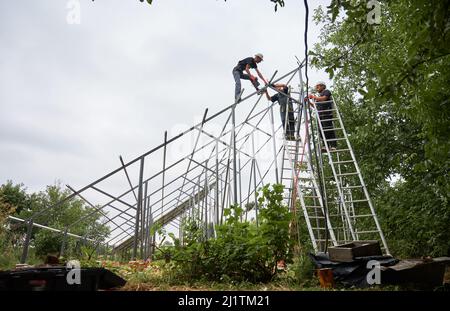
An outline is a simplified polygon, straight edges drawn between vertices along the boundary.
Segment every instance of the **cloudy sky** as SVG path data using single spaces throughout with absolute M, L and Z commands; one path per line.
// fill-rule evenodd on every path
M 162 142 L 164 129 L 172 136 L 181 125 L 191 125 L 201 117 L 206 107 L 212 114 L 233 103 L 234 85 L 231 71 L 238 60 L 261 51 L 266 59 L 260 66 L 261 73 L 270 77 L 276 69 L 281 73 L 288 72 L 296 66 L 295 55 L 303 59 L 304 6 L 301 0 L 286 0 L 286 7 L 274 12 L 273 5 L 267 0 L 194 0 L 154 0 L 152 7 L 137 0 L 81 0 L 81 24 L 67 24 L 67 0 L 18 0 L 0 1 L 0 184 L 10 179 L 17 183 L 24 183 L 30 191 L 40 190 L 57 180 L 79 187 L 85 185 L 119 166 L 118 155 L 130 160 Z M 319 30 L 311 20 L 309 36 L 310 46 L 316 41 Z M 324 73 L 311 70 L 310 77 L 312 81 L 328 79 Z M 319 4 L 326 5 L 329 1 L 310 1 L 311 13 Z

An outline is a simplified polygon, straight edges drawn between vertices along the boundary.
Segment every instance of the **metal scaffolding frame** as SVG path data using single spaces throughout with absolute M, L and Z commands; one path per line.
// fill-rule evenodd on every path
M 151 228 L 169 226 L 179 230 L 182 239 L 183 218 L 195 217 L 204 224 L 206 238 L 212 237 L 216 225 L 223 223 L 224 217 L 223 210 L 233 204 L 244 205 L 254 203 L 255 209 L 245 212 L 245 220 L 252 217 L 258 225 L 258 204 L 256 198 L 257 189 L 265 183 L 283 183 L 284 176 L 292 176 L 285 190 L 286 203 L 295 211 L 303 207 L 305 217 L 309 221 L 306 208 L 298 204 L 300 192 L 304 192 L 298 180 L 302 178 L 296 160 L 291 159 L 291 168 L 286 166 L 286 152 L 293 154 L 296 159 L 303 145 L 303 151 L 308 146 L 310 169 L 314 175 L 319 174 L 316 182 L 325 188 L 325 179 L 320 176 L 324 161 L 315 161 L 311 152 L 317 152 L 320 128 L 305 120 L 308 109 L 304 103 L 304 87 L 301 71 L 304 63 L 299 63 L 296 68 L 275 80 L 276 71 L 268 84 L 259 92 L 254 92 L 211 116 L 205 110 L 201 122 L 170 138 L 166 130 L 161 144 L 126 163 L 120 155 L 120 166 L 116 169 L 78 190 L 68 186 L 72 193 L 59 202 L 36 213 L 27 219 L 10 217 L 10 221 L 18 221 L 27 226 L 21 261 L 26 263 L 33 227 L 46 229 L 63 235 L 62 254 L 68 236 L 104 246 L 105 251 L 113 254 L 130 251 L 133 259 L 146 259 L 151 258 L 156 236 Z M 278 104 L 268 101 L 266 105 L 262 99 L 268 89 L 281 93 L 273 87 L 274 83 L 293 84 L 292 80 L 298 83 L 298 91 L 287 94 L 295 105 L 296 123 L 296 143 L 290 146 L 284 137 L 284 130 L 274 116 L 273 107 Z M 39 217 L 49 211 L 57 209 L 74 198 L 79 198 L 92 208 L 92 212 L 61 228 L 52 228 L 39 224 Z M 86 238 L 93 232 L 86 232 L 83 237 L 69 231 L 79 222 L 89 222 L 95 213 L 100 213 L 104 222 L 110 229 L 109 236 L 100 242 Z M 317 244 L 315 235 L 311 228 L 310 233 L 316 251 L 323 250 L 325 244 L 338 242 L 334 235 L 332 240 Z M 328 201 L 320 204 L 328 220 L 327 210 L 322 207 L 332 204 Z M 301 127 L 309 130 L 303 141 Z M 321 193 L 320 200 L 327 201 L 325 193 Z M 329 230 L 330 224 L 325 224 L 325 231 Z M 249 105 L 251 99 L 257 99 L 253 104 Z M 298 99 L 292 97 L 296 92 Z M 350 215 L 339 215 L 346 218 Z

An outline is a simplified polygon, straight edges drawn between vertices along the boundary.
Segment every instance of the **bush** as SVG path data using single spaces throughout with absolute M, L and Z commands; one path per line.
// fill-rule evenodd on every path
M 207 240 L 204 237 L 205 228 L 196 220 L 187 220 L 184 225 L 185 232 L 184 245 L 172 235 L 171 236 L 174 241 L 172 269 L 177 273 L 180 278 L 190 281 L 204 279 L 213 281 L 260 282 L 269 282 L 277 273 L 276 265 L 279 260 L 290 261 L 291 240 L 289 236 L 289 224 L 292 219 L 287 207 L 282 202 L 283 185 L 265 185 L 258 194 L 259 216 L 259 226 L 253 222 L 241 222 L 242 208 L 236 205 L 224 210 L 225 223 L 216 227 L 216 238 Z

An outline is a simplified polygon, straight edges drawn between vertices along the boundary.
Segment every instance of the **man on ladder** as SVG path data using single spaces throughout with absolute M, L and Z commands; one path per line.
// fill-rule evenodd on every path
M 261 53 L 257 53 L 254 57 L 250 57 L 240 60 L 236 66 L 233 69 L 232 73 L 236 84 L 235 87 L 235 100 L 238 101 L 240 100 L 239 96 L 241 92 L 241 79 L 250 80 L 257 91 L 259 91 L 259 87 L 260 83 L 258 82 L 257 78 L 250 73 L 250 69 L 255 69 L 259 77 L 267 84 L 267 82 L 258 69 L 257 64 L 263 61 L 263 56 Z M 246 74 L 243 74 L 245 70 Z
M 320 81 L 316 83 L 315 88 L 319 95 L 317 96 L 309 93 L 309 99 L 314 99 L 316 103 L 316 107 L 318 111 L 321 122 L 322 127 L 325 131 L 325 137 L 328 142 L 328 146 L 332 151 L 336 150 L 337 145 L 335 131 L 330 129 L 333 129 L 333 121 L 330 119 L 333 119 L 333 104 L 332 95 L 330 91 L 326 89 L 326 85 L 324 81 Z M 324 146 L 321 151 L 326 152 L 326 148 Z
M 270 97 L 267 91 L 266 96 L 269 101 L 274 102 L 278 101 L 280 108 L 280 114 L 283 128 L 283 132 L 285 132 L 285 136 L 287 140 L 295 140 L 295 122 L 293 109 L 293 105 L 288 93 L 289 89 L 287 85 L 283 84 L 274 84 L 273 87 L 275 87 L 278 93 Z M 287 125 L 286 124 L 286 119 L 288 120 Z

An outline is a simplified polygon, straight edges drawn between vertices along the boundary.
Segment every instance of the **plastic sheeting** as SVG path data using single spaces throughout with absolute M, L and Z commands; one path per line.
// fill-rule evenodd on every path
M 352 262 L 334 262 L 330 260 L 327 254 L 323 253 L 316 254 L 318 255 L 310 254 L 309 255 L 312 261 L 317 269 L 327 268 L 331 268 L 333 272 L 334 281 L 342 284 L 346 286 L 366 287 L 370 286 L 367 281 L 367 276 L 370 271 L 367 267 L 367 263 L 372 260 L 376 260 L 384 267 L 395 265 L 399 261 L 391 256 L 380 256 L 358 257 Z

